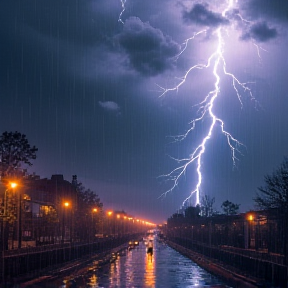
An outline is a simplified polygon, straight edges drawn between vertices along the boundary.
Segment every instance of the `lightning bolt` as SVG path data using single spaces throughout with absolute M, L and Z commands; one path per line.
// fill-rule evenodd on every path
M 171 88 L 165 88 L 156 84 L 160 89 L 160 98 L 168 93 L 174 91 L 178 92 L 180 88 L 187 80 L 187 78 L 191 72 L 197 69 L 206 69 L 213 66 L 213 73 L 215 80 L 214 85 L 214 89 L 205 96 L 202 102 L 197 104 L 198 108 L 199 117 L 190 121 L 190 128 L 184 134 L 173 137 L 174 141 L 184 141 L 191 132 L 205 119 L 210 119 L 210 125 L 206 134 L 200 143 L 187 158 L 178 159 L 170 157 L 181 164 L 169 173 L 161 176 L 173 181 L 172 187 L 168 190 L 160 195 L 159 198 L 163 197 L 174 190 L 178 185 L 181 179 L 185 174 L 188 168 L 192 163 L 196 163 L 197 183 L 190 193 L 190 195 L 183 201 L 182 206 L 195 195 L 195 204 L 200 204 L 200 192 L 202 181 L 202 162 L 206 149 L 206 144 L 210 139 L 216 127 L 220 127 L 221 133 L 226 137 L 227 143 L 231 151 L 233 166 L 234 168 L 238 159 L 237 157 L 238 153 L 241 155 L 240 147 L 245 145 L 225 130 L 225 124 L 223 120 L 218 117 L 213 110 L 214 104 L 220 95 L 220 82 L 221 78 L 219 72 L 221 68 L 223 73 L 231 79 L 232 86 L 242 109 L 243 105 L 242 96 L 244 92 L 255 104 L 259 104 L 256 100 L 249 86 L 252 82 L 242 82 L 232 73 L 228 71 L 224 55 L 223 53 L 225 44 L 223 36 L 224 32 L 229 33 L 220 25 L 214 33 L 217 39 L 217 46 L 214 52 L 208 58 L 207 63 L 201 63 L 191 66 L 184 75 L 180 78 L 180 82 L 175 86 Z M 192 37 L 186 39 L 179 54 L 175 56 L 175 61 L 185 52 L 190 42 L 200 35 L 207 33 L 206 29 L 193 33 Z M 232 9 L 234 5 L 239 0 L 227 0 L 228 5 L 221 14 L 226 18 L 226 13 Z M 125 11 L 126 0 L 120 0 L 122 9 L 117 20 L 123 24 L 122 16 Z M 253 22 L 244 19 L 238 12 L 237 15 L 244 25 L 249 25 Z M 267 51 L 255 43 L 252 44 L 256 47 L 259 60 L 261 63 L 260 50 Z
M 244 145 L 231 135 L 232 134 L 225 130 L 225 125 L 223 120 L 221 119 L 214 113 L 213 108 L 215 103 L 218 99 L 220 94 L 220 82 L 221 78 L 220 73 L 221 68 L 225 75 L 231 79 L 232 85 L 241 107 L 243 107 L 242 94 L 248 95 L 252 101 L 257 102 L 253 95 L 252 90 L 248 87 L 252 82 L 243 83 L 232 73 L 227 70 L 227 67 L 223 52 L 225 44 L 224 41 L 223 34 L 226 30 L 221 26 L 214 31 L 217 40 L 217 46 L 215 50 L 208 59 L 207 63 L 201 64 L 203 63 L 197 64 L 189 68 L 177 85 L 171 88 L 166 88 L 159 86 L 161 93 L 160 97 L 162 97 L 169 92 L 178 90 L 187 80 L 188 75 L 195 69 L 206 69 L 209 67 L 213 68 L 213 73 L 215 80 L 214 85 L 214 89 L 208 93 L 198 105 L 199 106 L 198 113 L 199 117 L 190 121 L 190 127 L 184 134 L 173 137 L 175 141 L 181 141 L 185 139 L 203 120 L 209 119 L 210 125 L 206 134 L 200 143 L 187 158 L 179 159 L 171 157 L 179 163 L 179 166 L 167 174 L 162 176 L 169 180 L 171 180 L 173 184 L 171 188 L 162 194 L 161 194 L 159 198 L 166 196 L 170 192 L 174 190 L 178 185 L 180 180 L 185 174 L 188 168 L 192 163 L 196 163 L 197 184 L 192 190 L 187 198 L 183 201 L 182 206 L 193 196 L 195 195 L 195 203 L 196 205 L 200 203 L 200 193 L 202 181 L 202 164 L 207 144 L 215 130 L 216 127 L 220 127 L 222 135 L 225 136 L 232 155 L 233 168 L 236 165 L 238 152 L 241 155 L 240 147 Z M 206 29 L 196 33 L 191 37 L 184 41 L 182 51 L 175 57 L 178 58 L 185 51 L 190 41 L 194 40 L 199 35 L 206 33 Z M 226 13 L 231 9 L 234 3 L 234 0 L 229 0 L 226 8 L 222 13 L 222 17 L 226 17 Z M 242 21 L 246 21 L 240 15 L 239 15 Z M 259 48 L 256 46 L 259 55 Z
M 125 7 L 126 0 L 119 0 L 121 1 L 121 5 L 122 9 L 119 15 L 118 19 L 119 23 L 120 21 L 123 25 L 124 23 L 123 19 L 122 21 L 122 16 L 125 11 L 126 8 Z

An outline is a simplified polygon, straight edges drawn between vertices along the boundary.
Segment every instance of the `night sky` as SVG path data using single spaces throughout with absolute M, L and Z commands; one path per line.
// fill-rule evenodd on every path
M 217 29 L 221 28 L 223 39 L 223 53 L 226 63 L 225 69 L 251 90 L 245 90 L 235 83 L 239 96 L 233 86 L 233 79 L 224 73 L 222 61 L 219 65 L 219 94 L 213 105 L 213 113 L 225 123 L 225 130 L 242 143 L 235 155 L 238 159 L 233 166 L 232 152 L 219 124 L 215 124 L 211 138 L 206 142 L 205 151 L 201 158 L 202 183 L 200 189 L 200 197 L 207 195 L 216 199 L 215 208 L 220 211 L 221 202 L 227 200 L 240 204 L 241 213 L 254 208 L 253 198 L 259 186 L 264 185 L 264 177 L 278 167 L 288 152 L 288 94 L 288 36 L 288 0 L 247 0 L 235 1 L 215 0 L 211 1 L 161 0 L 101 0 L 2 0 L 0 6 L 0 56 L 0 131 L 18 131 L 27 135 L 30 144 L 38 147 L 37 159 L 29 169 L 44 178 L 50 178 L 52 174 L 63 174 L 65 179 L 71 181 L 74 173 L 84 185 L 97 193 L 104 204 L 104 209 L 122 210 L 154 222 L 164 221 L 179 209 L 197 183 L 196 160 L 191 164 L 179 179 L 177 187 L 163 196 L 175 184 L 164 176 L 183 164 L 179 159 L 187 159 L 207 134 L 212 121 L 208 116 L 201 119 L 183 141 L 176 141 L 191 128 L 191 121 L 200 117 L 205 97 L 215 89 L 215 77 L 212 67 L 191 70 L 184 83 L 174 90 L 192 66 L 205 63 L 218 46 Z M 206 33 L 194 34 L 205 29 Z M 172 89 L 163 95 L 164 89 Z M 221 13 L 229 6 L 225 14 Z

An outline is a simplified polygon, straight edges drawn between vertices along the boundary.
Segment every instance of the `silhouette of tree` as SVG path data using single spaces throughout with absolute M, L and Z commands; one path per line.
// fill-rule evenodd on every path
M 214 197 L 212 198 L 207 195 L 205 195 L 201 200 L 201 216 L 206 217 L 211 217 L 214 213 L 213 206 L 215 202 L 215 198 Z
M 221 207 L 225 215 L 236 215 L 238 212 L 240 205 L 241 204 L 236 204 L 231 202 L 227 200 L 222 203 Z
M 5 131 L 0 137 L 0 162 L 1 176 L 5 176 L 8 175 L 16 169 L 20 167 L 22 163 L 26 164 L 30 166 L 33 164 L 29 161 L 32 159 L 36 159 L 36 152 L 39 150 L 35 146 L 31 147 L 27 140 L 26 135 L 19 132 L 9 132 Z
M 254 201 L 256 202 L 256 206 L 262 209 L 271 209 L 276 208 L 280 210 L 283 214 L 288 214 L 288 158 L 284 158 L 284 160 L 278 169 L 271 175 L 267 175 L 264 177 L 266 185 L 264 187 L 260 187 L 257 189 L 261 192 L 256 194 Z
M 99 226 L 100 214 L 102 211 L 103 204 L 101 203 L 98 195 L 93 191 L 84 187 L 81 183 L 77 183 L 76 186 L 78 194 L 78 204 L 76 222 L 76 228 L 78 236 L 83 240 L 94 239 L 90 237 L 95 234 L 96 226 Z M 94 209 L 98 209 L 95 212 Z
M 282 234 L 283 244 L 283 253 L 285 257 L 285 263 L 288 263 L 287 247 L 288 233 L 288 158 L 285 156 L 283 161 L 280 165 L 271 175 L 267 175 L 264 177 L 266 185 L 258 188 L 260 192 L 256 193 L 256 197 L 254 199 L 258 208 L 265 210 L 269 210 L 273 209 L 279 218 L 279 227 Z
M 26 135 L 16 131 L 14 132 L 9 132 L 5 131 L 0 136 L 0 178 L 3 183 L 7 184 L 7 176 L 12 177 L 20 178 L 24 175 L 18 171 L 22 164 L 32 165 L 31 160 L 36 158 L 36 153 L 38 150 L 35 146 L 31 147 L 26 137 Z M 2 220 L 1 229 L 1 233 L 3 236 L 4 242 L 2 246 L 6 249 L 8 248 L 8 237 L 12 227 L 17 215 L 17 206 L 22 207 L 17 204 L 16 194 L 9 190 L 9 193 L 4 192 L 1 200 L 3 208 L 4 213 L 4 204 L 6 208 L 5 215 L 1 215 Z M 8 187 L 4 188 L 8 191 Z

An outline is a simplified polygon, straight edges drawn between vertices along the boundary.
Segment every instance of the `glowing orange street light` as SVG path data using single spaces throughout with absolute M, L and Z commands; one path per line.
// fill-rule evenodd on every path
M 7 196 L 8 198 L 7 193 L 9 192 L 9 188 L 13 189 L 17 187 L 19 185 L 15 182 L 10 182 L 6 190 L 5 189 L 4 198 L 4 216 L 8 216 L 6 215 L 7 211 Z M 21 200 L 20 198 L 19 202 Z
M 92 212 L 96 213 L 98 211 L 97 208 L 93 208 L 92 211 Z
M 110 216 L 114 213 L 112 211 L 108 211 L 107 214 L 109 216 Z
M 251 221 L 254 219 L 253 214 L 249 214 L 248 216 L 248 220 Z
M 15 188 L 19 185 L 15 182 L 11 182 L 10 184 L 10 188 L 14 189 Z
M 64 202 L 64 207 L 69 207 L 70 205 L 70 203 L 68 202 Z
M 117 219 L 120 219 L 120 214 L 117 214 Z

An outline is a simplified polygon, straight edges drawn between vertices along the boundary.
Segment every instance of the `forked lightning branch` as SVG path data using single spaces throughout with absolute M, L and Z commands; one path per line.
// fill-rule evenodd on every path
M 228 71 L 224 54 L 225 41 L 224 34 L 226 31 L 226 27 L 220 25 L 214 32 L 214 36 L 217 40 L 217 44 L 214 51 L 208 58 L 206 63 L 199 63 L 192 65 L 180 79 L 178 85 L 168 88 L 158 86 L 161 90 L 160 98 L 172 91 L 181 93 L 181 86 L 187 82 L 188 77 L 194 70 L 211 68 L 214 80 L 213 84 L 213 88 L 208 94 L 203 96 L 203 100 L 198 105 L 198 117 L 190 121 L 190 127 L 184 134 L 180 135 L 174 136 L 174 141 L 182 141 L 187 140 L 187 136 L 198 126 L 205 120 L 209 121 L 209 126 L 199 145 L 185 158 L 179 159 L 173 158 L 180 165 L 167 174 L 160 176 L 172 181 L 171 188 L 162 194 L 159 198 L 167 195 L 167 193 L 171 192 L 179 185 L 180 181 L 186 173 L 188 168 L 192 163 L 196 163 L 196 186 L 190 190 L 188 197 L 183 201 L 182 206 L 188 201 L 194 200 L 195 205 L 200 203 L 201 188 L 202 182 L 202 169 L 203 157 L 207 148 L 207 144 L 213 133 L 216 133 L 216 127 L 220 128 L 221 133 L 226 139 L 231 152 L 233 165 L 236 165 L 237 160 L 237 156 L 240 152 L 240 148 L 243 144 L 234 137 L 231 133 L 226 130 L 224 121 L 216 115 L 213 108 L 220 95 L 220 88 L 221 76 L 230 78 L 235 94 L 239 101 L 241 107 L 243 106 L 242 99 L 242 94 L 248 95 L 250 99 L 256 101 L 249 86 L 250 83 L 243 83 L 232 73 Z M 193 33 L 193 35 L 184 41 L 183 48 L 177 57 L 177 59 L 187 52 L 187 48 L 191 42 L 201 35 L 207 33 L 206 29 Z M 236 0 L 228 0 L 226 8 L 220 13 L 224 19 L 227 18 L 227 13 L 232 10 L 235 4 Z M 122 10 L 118 20 L 123 23 L 121 17 L 125 9 L 125 0 L 121 0 Z M 239 15 L 240 21 L 246 21 Z M 256 45 L 258 53 L 260 49 Z

